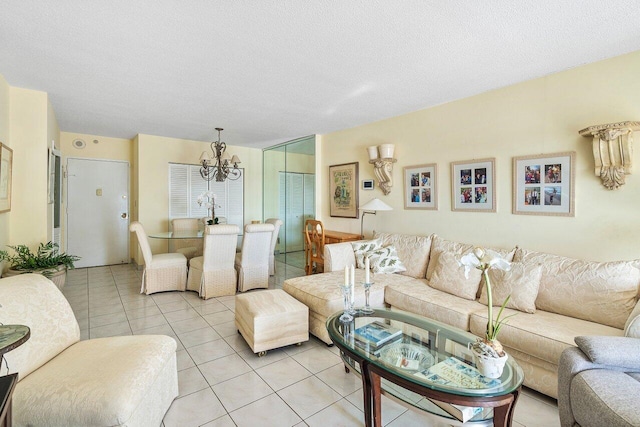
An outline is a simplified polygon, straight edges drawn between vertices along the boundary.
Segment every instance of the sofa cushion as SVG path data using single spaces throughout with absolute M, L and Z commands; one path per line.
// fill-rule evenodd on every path
M 398 256 L 395 247 L 391 246 L 387 246 L 367 254 L 370 261 L 370 266 L 374 274 L 375 273 L 389 274 L 396 273 L 401 273 L 406 271 L 406 267 Z
M 482 274 L 480 270 L 473 268 L 469 271 L 468 277 L 465 276 L 465 269 L 461 267 L 458 261 L 460 257 L 451 252 L 438 249 L 433 251 L 433 259 L 436 265 L 432 273 L 431 279 L 428 283 L 430 287 L 470 300 L 475 300 Z
M 435 251 L 446 252 L 450 252 L 454 254 L 459 258 L 473 249 L 474 245 L 470 244 L 446 240 L 434 234 L 433 236 L 431 248 L 431 254 L 426 274 L 427 280 L 431 280 L 431 276 L 437 264 L 437 257 L 434 253 Z M 509 250 L 492 248 L 488 247 L 487 249 L 490 249 L 496 252 L 506 260 L 510 262 L 513 260 L 516 248 Z M 483 281 L 481 281 L 482 286 Z
M 432 236 L 423 236 L 383 233 L 375 233 L 375 237 L 380 240 L 383 246 L 393 246 L 397 249 L 398 256 L 405 266 L 407 270 L 401 274 L 417 278 L 424 278 L 426 272 L 429 259 L 432 242 Z
M 168 336 L 148 335 L 101 338 L 78 342 L 64 351 L 20 382 L 14 393 L 14 422 L 18 425 L 50 425 L 53 420 L 58 420 L 61 425 L 86 426 L 107 426 L 126 425 L 147 393 L 155 389 L 153 386 L 160 373 L 168 363 L 172 363 L 173 373 L 177 376 L 175 361 L 176 341 Z M 174 397 L 178 390 L 172 390 Z
M 484 307 L 476 301 L 472 301 L 455 296 L 430 287 L 424 279 L 411 279 L 403 282 L 395 282 L 388 285 L 385 290 L 385 302 L 395 308 L 413 313 L 439 321 L 466 331 L 469 331 L 469 317 L 471 313 L 480 310 Z
M 512 348 L 557 365 L 561 354 L 563 350 L 574 345 L 574 337 L 581 335 L 591 335 L 622 336 L 623 330 L 604 325 L 540 310 L 537 310 L 535 314 L 528 314 L 509 309 L 504 309 L 503 316 L 515 315 L 508 319 L 507 323 L 503 325 L 498 338 L 503 345 Z M 486 307 L 482 310 L 474 312 L 471 316 L 470 323 L 470 331 L 477 336 L 484 336 L 488 317 Z
M 307 306 L 311 312 L 315 312 L 323 316 L 325 321 L 331 315 L 343 309 L 343 298 L 341 294 L 339 285 L 344 282 L 344 271 L 335 271 L 326 273 L 286 279 L 283 285 L 283 290 Z M 370 302 L 371 306 L 379 307 L 384 305 L 384 287 L 389 283 L 399 280 L 410 280 L 412 279 L 398 275 L 378 274 L 373 276 L 374 283 L 370 290 Z M 355 273 L 356 293 L 355 306 L 364 306 L 364 292 L 362 284 L 364 280 L 364 271 L 357 269 Z
M 356 267 L 360 269 L 364 269 L 364 258 L 370 253 L 382 248 L 382 245 L 379 239 L 374 239 L 372 240 L 365 240 L 353 242 L 351 244 L 353 248 L 354 254 L 356 261 Z
M 519 248 L 514 260 L 530 264 L 539 264 L 543 265 L 542 276 L 536 306 L 539 309 L 594 322 L 622 329 L 636 303 L 640 282 L 640 260 L 611 262 L 590 262 L 539 252 L 529 251 Z
M 0 301 L 2 305 L 0 312 L 0 322 L 4 324 L 20 324 L 28 326 L 31 330 L 31 336 L 24 344 L 4 356 L 10 369 L 9 373 L 19 372 L 20 383 L 32 372 L 40 367 L 68 347 L 80 340 L 80 329 L 72 310 L 66 299 L 61 292 L 50 280 L 39 274 L 24 274 L 0 279 Z M 10 304 L 4 303 L 10 300 Z
M 535 313 L 536 309 L 535 302 L 538 292 L 542 271 L 542 267 L 539 265 L 525 264 L 515 262 L 511 264 L 511 269 L 507 271 L 496 269 L 489 269 L 488 274 L 491 282 L 493 306 L 501 306 L 506 299 L 511 296 L 505 307 L 511 308 L 528 313 Z M 482 290 L 479 302 L 483 304 L 488 305 L 486 285 Z

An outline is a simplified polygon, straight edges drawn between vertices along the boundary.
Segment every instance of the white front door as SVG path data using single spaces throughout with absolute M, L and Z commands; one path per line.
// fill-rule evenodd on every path
M 66 253 L 82 257 L 75 263 L 75 267 L 86 267 L 129 263 L 129 162 L 86 159 L 67 159 L 67 238 Z

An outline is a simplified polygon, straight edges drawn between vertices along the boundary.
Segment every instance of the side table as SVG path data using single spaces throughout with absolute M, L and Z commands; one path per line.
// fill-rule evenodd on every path
M 17 383 L 18 373 L 0 377 L 0 427 L 11 427 L 12 423 L 12 394 Z
M 4 376 L 0 376 L 0 427 L 11 427 L 12 423 L 12 394 L 17 383 L 19 374 L 15 373 Z M 2 363 L 4 354 L 18 347 L 28 340 L 30 336 L 30 328 L 23 325 L 0 325 L 0 361 Z M 2 367 L 0 362 L 0 368 Z

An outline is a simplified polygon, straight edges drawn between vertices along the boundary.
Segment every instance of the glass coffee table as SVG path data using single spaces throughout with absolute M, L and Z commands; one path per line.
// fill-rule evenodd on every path
M 522 370 L 512 358 L 508 359 L 501 377 L 497 379 L 490 379 L 478 374 L 467 346 L 477 338 L 473 335 L 445 324 L 419 316 L 397 310 L 375 309 L 372 314 L 357 313 L 351 322 L 344 323 L 339 320 L 341 311 L 328 318 L 327 323 L 328 332 L 333 342 L 340 350 L 347 371 L 354 370 L 362 377 L 366 426 L 381 426 L 381 393 L 400 402 L 441 417 L 448 418 L 450 423 L 460 425 L 463 421 L 471 425 L 511 426 L 514 409 L 524 377 Z

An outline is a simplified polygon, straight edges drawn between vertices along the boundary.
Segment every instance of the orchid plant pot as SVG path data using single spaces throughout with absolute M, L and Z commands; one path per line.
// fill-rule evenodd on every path
M 484 376 L 490 378 L 501 378 L 509 354 L 505 353 L 500 357 L 496 357 L 483 353 L 474 347 L 471 348 L 471 349 L 477 370 Z

